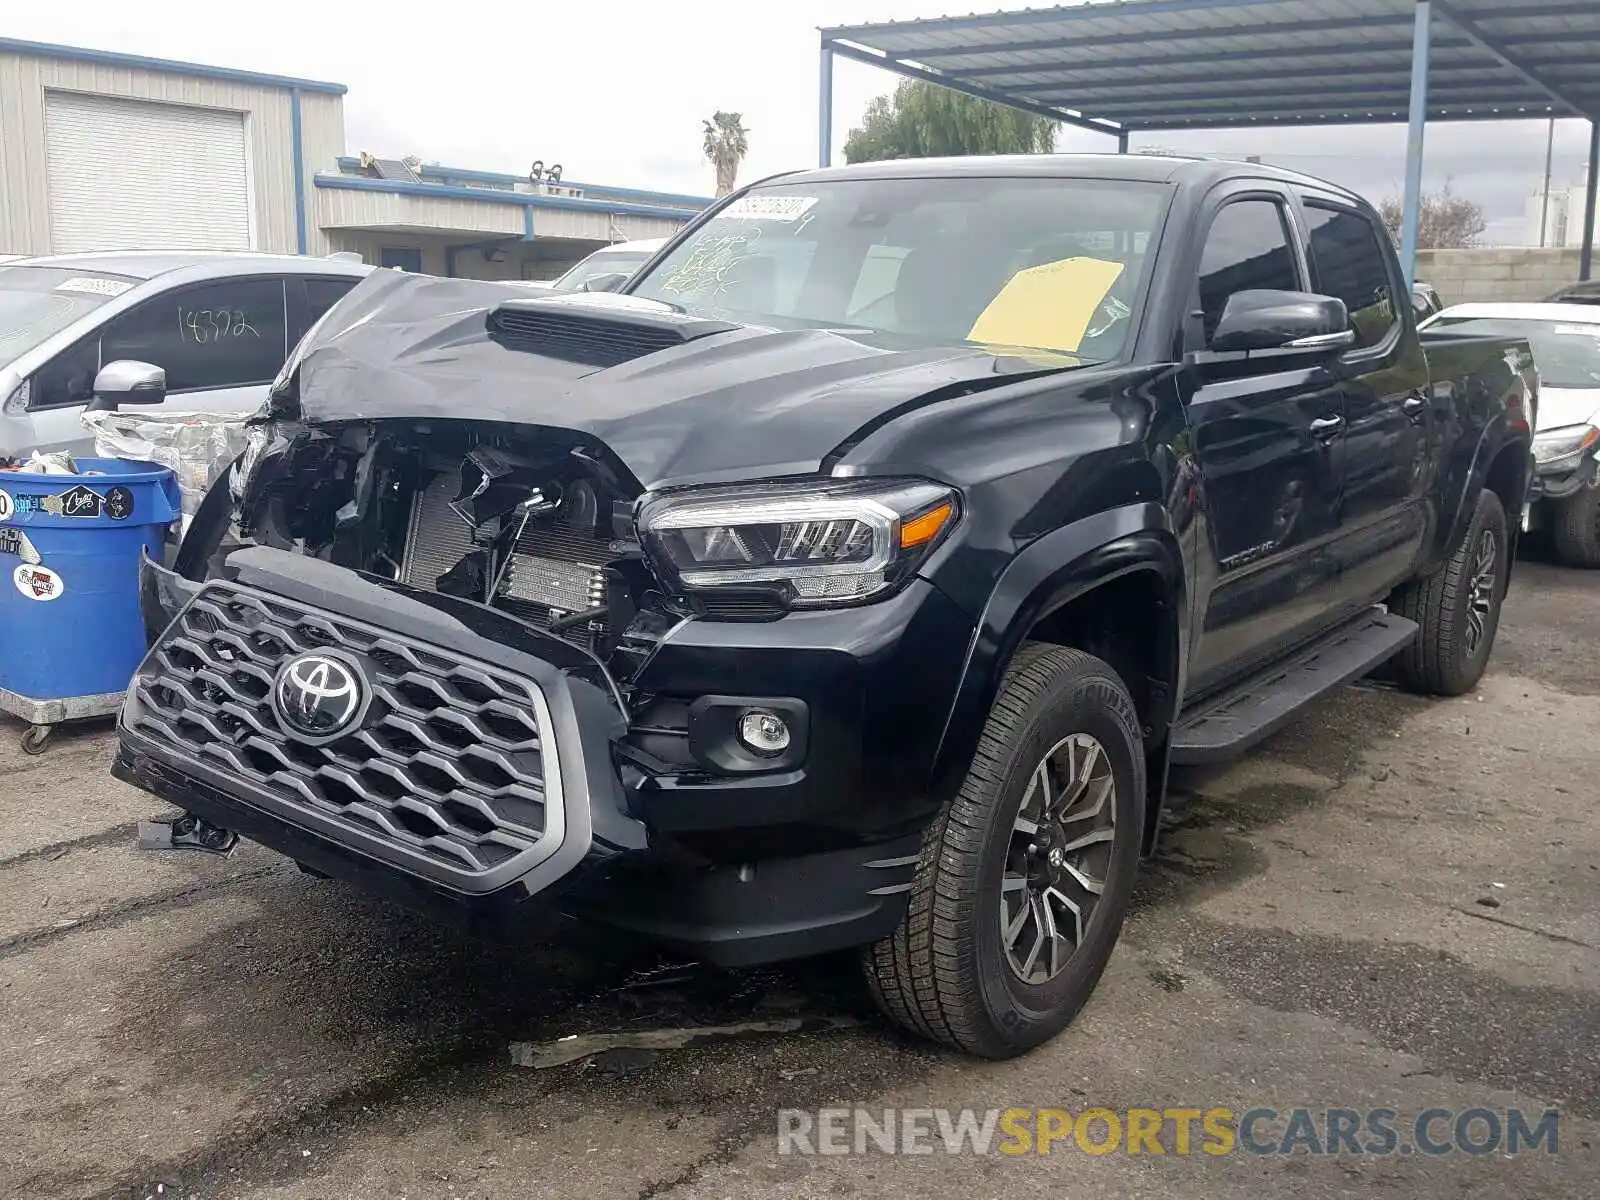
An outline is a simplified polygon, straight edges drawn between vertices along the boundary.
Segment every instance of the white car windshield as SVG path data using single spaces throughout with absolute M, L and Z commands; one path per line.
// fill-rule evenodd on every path
M 634 295 L 671 303 L 691 312 L 774 326 L 852 329 L 938 342 L 965 342 L 1062 352 L 1100 361 L 1118 356 L 1125 346 L 1156 237 L 1171 196 L 1169 187 L 1153 182 L 1000 176 L 851 179 L 765 185 L 744 195 L 696 230 L 629 289 Z
M 1457 334 L 1526 338 L 1531 347 L 1542 384 L 1547 387 L 1569 389 L 1600 389 L 1600 323 L 1498 318 L 1453 318 L 1446 316 L 1431 322 L 1429 329 L 1447 329 Z
M 0 366 L 6 365 L 110 299 L 135 286 L 137 281 L 114 276 L 66 269 L 25 266 L 0 266 Z
M 603 275 L 617 273 L 629 275 L 650 258 L 650 252 L 634 250 L 630 251 L 617 250 L 613 251 L 599 251 L 585 259 L 556 280 L 552 286 L 561 290 L 576 290 L 591 279 Z

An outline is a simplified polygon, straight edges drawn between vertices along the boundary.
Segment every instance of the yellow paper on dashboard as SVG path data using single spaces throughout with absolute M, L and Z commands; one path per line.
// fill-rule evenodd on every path
M 1017 271 L 979 316 L 968 334 L 968 340 L 999 345 L 1024 346 L 1068 352 L 1077 352 L 1093 318 L 1125 268 L 1120 262 L 1076 256 Z

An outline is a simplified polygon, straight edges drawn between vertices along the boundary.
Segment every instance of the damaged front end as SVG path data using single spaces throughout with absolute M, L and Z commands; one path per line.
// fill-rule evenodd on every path
M 938 746 L 939 726 L 924 719 L 929 689 L 953 693 L 971 622 L 916 571 L 961 515 L 955 490 L 922 480 L 839 479 L 785 472 L 694 473 L 692 486 L 666 469 L 688 457 L 625 383 L 602 388 L 603 367 L 486 341 L 482 311 L 466 319 L 452 309 L 403 353 L 428 360 L 401 374 L 389 349 L 327 334 L 321 374 L 290 366 L 249 429 L 245 454 L 196 512 L 172 570 L 146 560 L 140 590 L 151 651 L 134 678 L 121 718 L 117 775 L 172 802 L 206 824 L 266 843 L 315 873 L 354 880 L 416 908 L 504 928 L 534 894 L 729 964 L 817 953 L 880 937 L 897 920 L 930 801 L 921 787 Z M 510 401 L 449 405 L 456 381 L 518 380 L 517 371 L 582 379 L 571 428 L 534 421 L 569 402 L 547 397 L 513 421 Z M 352 382 L 375 378 L 411 392 L 404 403 L 368 404 Z M 625 425 L 636 453 L 625 461 L 613 448 Z M 607 403 L 632 414 L 605 426 L 597 414 Z

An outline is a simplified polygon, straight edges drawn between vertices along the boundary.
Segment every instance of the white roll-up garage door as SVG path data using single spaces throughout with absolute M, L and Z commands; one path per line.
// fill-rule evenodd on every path
M 245 250 L 253 248 L 244 117 L 243 113 L 53 91 L 46 95 L 47 174 L 53 252 L 129 249 L 198 249 Z

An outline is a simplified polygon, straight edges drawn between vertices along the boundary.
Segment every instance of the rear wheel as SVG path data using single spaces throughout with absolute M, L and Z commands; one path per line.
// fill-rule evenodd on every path
M 882 1010 L 911 1031 L 985 1058 L 1008 1058 L 1045 1042 L 1070 1022 L 1091 994 L 1110 956 L 1124 919 L 1136 872 L 1145 775 L 1138 714 L 1123 682 L 1106 663 L 1076 650 L 1031 643 L 1017 655 L 991 711 L 967 778 L 927 831 L 906 915 L 896 932 L 863 952 L 866 980 Z
M 1486 668 L 1492 649 L 1508 578 L 1508 544 L 1505 514 L 1498 496 L 1485 488 L 1479 495 L 1471 521 L 1443 569 L 1403 587 L 1391 600 L 1392 611 L 1419 623 L 1418 637 L 1393 660 L 1400 681 L 1412 691 L 1445 696 L 1461 695 L 1475 687 Z
M 1553 515 L 1552 536 L 1557 555 L 1565 565 L 1591 569 L 1600 567 L 1600 487 L 1585 487 L 1575 494 L 1556 503 Z

